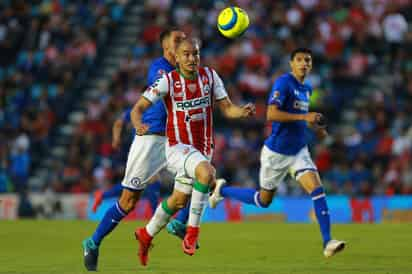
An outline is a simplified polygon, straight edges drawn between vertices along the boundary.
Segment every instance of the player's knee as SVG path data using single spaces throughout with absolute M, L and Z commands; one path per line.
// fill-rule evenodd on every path
M 210 185 L 215 180 L 215 176 L 216 172 L 214 167 L 209 163 L 208 162 L 204 162 L 200 164 L 199 165 L 196 169 L 196 178 L 199 182 Z
M 176 210 L 176 211 L 185 207 L 189 199 L 190 195 L 187 195 L 183 193 L 175 191 L 169 198 L 169 202 L 171 209 Z

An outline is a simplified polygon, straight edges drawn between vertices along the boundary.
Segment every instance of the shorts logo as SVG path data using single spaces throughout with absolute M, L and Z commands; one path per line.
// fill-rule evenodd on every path
M 141 185 L 141 180 L 137 177 L 135 177 L 130 180 L 130 184 L 135 187 L 141 187 L 142 183 Z
M 280 92 L 279 91 L 275 91 L 272 97 L 272 99 L 275 99 L 279 97 L 280 96 Z
M 185 149 L 184 147 L 183 154 L 185 155 L 189 153 L 190 149 L 191 148 L 186 147 Z

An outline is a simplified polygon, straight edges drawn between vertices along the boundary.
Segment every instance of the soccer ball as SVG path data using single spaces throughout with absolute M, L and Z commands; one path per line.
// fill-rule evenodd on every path
M 227 7 L 220 12 L 217 19 L 217 25 L 218 29 L 222 35 L 228 38 L 232 39 L 237 37 L 244 33 L 247 29 L 249 25 L 249 18 L 246 12 L 242 9 L 238 7 Z

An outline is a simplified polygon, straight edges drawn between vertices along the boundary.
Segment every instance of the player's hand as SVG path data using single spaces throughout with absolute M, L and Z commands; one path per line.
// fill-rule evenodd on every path
M 121 143 L 120 138 L 113 138 L 112 143 L 112 147 L 114 150 L 118 150 L 120 146 Z
M 254 104 L 250 103 L 247 104 L 243 106 L 242 107 L 242 112 L 243 110 L 242 116 L 245 117 L 249 117 L 255 115 L 256 111 L 256 108 Z
M 137 135 L 143 136 L 141 135 L 143 135 L 149 130 L 149 126 L 145 124 L 141 124 L 141 126 L 137 128 L 136 127 L 136 131 Z
M 317 123 L 321 118 L 322 120 L 322 114 L 315 112 L 310 112 L 306 114 L 305 113 L 304 120 L 307 122 L 311 124 L 317 124 Z

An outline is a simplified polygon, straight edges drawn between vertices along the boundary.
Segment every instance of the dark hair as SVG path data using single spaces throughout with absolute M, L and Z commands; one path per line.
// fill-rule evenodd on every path
M 172 32 L 177 31 L 181 31 L 176 27 L 171 27 L 167 28 L 160 33 L 159 40 L 161 45 L 162 45 L 164 40 L 170 36 Z
M 300 47 L 302 48 L 297 48 L 294 50 L 292 52 L 290 56 L 290 60 L 293 60 L 296 54 L 301 53 L 303 53 L 308 54 L 312 56 L 312 50 L 308 49 L 310 48 L 306 48 Z

